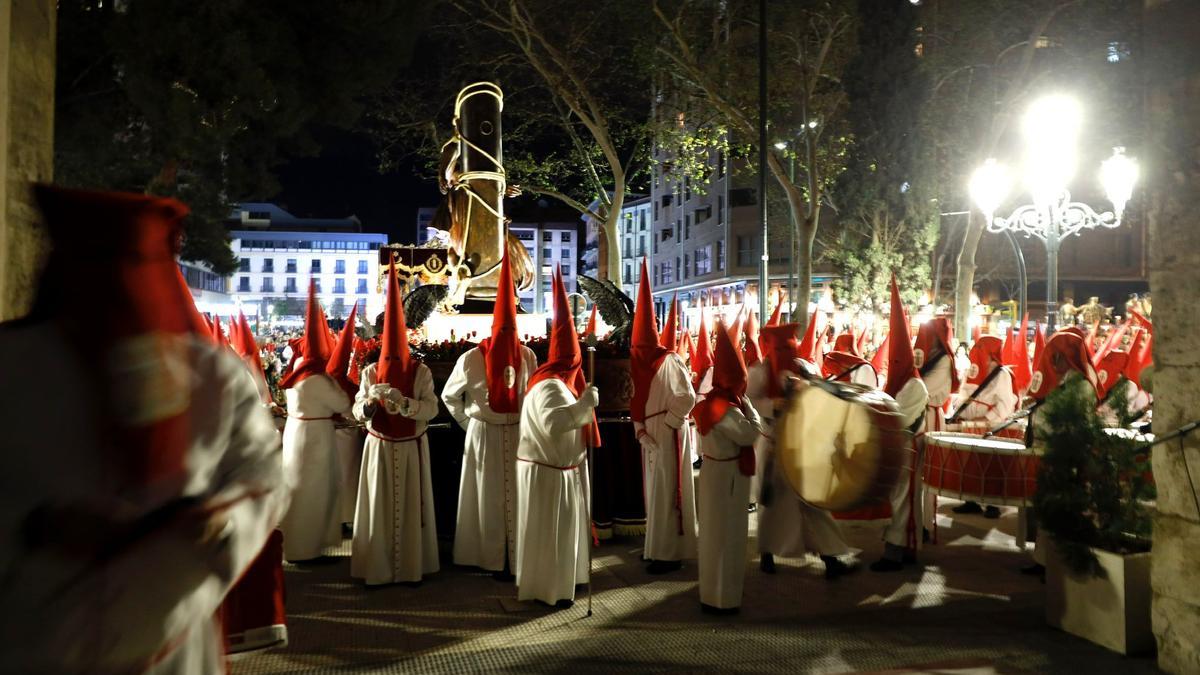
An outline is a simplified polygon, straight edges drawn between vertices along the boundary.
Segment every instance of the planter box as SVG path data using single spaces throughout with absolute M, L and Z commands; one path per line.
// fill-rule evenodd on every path
M 1122 654 L 1131 655 L 1152 651 L 1156 645 L 1151 623 L 1150 552 L 1122 556 L 1102 550 L 1094 551 L 1106 576 L 1077 575 L 1068 570 L 1055 548 L 1051 545 L 1046 557 L 1046 618 L 1050 625 Z

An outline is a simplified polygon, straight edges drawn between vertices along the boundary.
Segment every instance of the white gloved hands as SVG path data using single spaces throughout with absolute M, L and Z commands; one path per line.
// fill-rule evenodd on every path
M 392 388 L 388 383 L 379 383 L 370 386 L 368 392 L 368 400 L 382 401 L 387 395 Z
M 595 408 L 599 402 L 599 396 L 598 389 L 593 385 L 588 385 L 581 393 L 579 400 L 579 404 L 587 408 Z
M 656 453 L 660 448 L 650 435 L 643 430 L 638 433 L 637 439 L 644 450 L 648 453 Z

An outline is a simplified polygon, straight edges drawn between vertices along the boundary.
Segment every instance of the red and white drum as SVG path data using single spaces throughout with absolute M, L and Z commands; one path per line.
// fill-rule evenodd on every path
M 1010 439 L 988 438 L 958 432 L 934 432 L 926 435 L 924 478 L 925 486 L 938 495 L 990 504 L 1024 507 L 1029 505 L 1036 490 L 1037 476 L 1040 458 L 1036 451 Z
M 982 437 L 990 431 L 1000 425 L 982 421 L 964 421 L 946 425 L 945 432 L 953 432 Z M 995 432 L 990 438 L 1015 440 L 1023 443 L 1025 438 L 1027 424 L 1023 419 Z

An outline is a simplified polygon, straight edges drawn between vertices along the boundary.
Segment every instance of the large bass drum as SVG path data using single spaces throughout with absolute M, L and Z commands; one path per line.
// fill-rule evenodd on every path
M 856 384 L 821 381 L 797 382 L 785 403 L 785 409 L 776 426 L 776 444 L 777 458 L 789 484 L 803 500 L 816 507 L 833 511 L 848 511 L 888 501 L 896 482 L 910 471 L 914 457 L 910 433 L 904 429 L 896 401 L 883 392 Z

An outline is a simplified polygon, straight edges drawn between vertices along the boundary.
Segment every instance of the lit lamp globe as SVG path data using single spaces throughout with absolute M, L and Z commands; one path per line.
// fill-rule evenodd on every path
M 1123 147 L 1115 147 L 1113 155 L 1102 163 L 1100 174 L 1101 182 L 1108 198 L 1114 207 L 1114 211 L 1117 221 L 1121 220 L 1125 206 L 1131 197 L 1133 188 L 1139 176 L 1139 168 L 1136 160 L 1125 155 Z
M 971 199 L 985 216 L 990 224 L 998 207 L 1006 199 L 1011 187 L 1011 179 L 1006 168 L 993 158 L 989 158 L 971 176 L 968 186 Z
M 1076 170 L 1077 158 L 1076 149 L 1082 117 L 1081 107 L 1075 98 L 1064 95 L 1051 95 L 1037 99 L 1030 106 L 1022 120 L 1022 128 L 1026 146 L 1024 173 L 1024 181 L 1037 206 L 1045 208 L 1054 203 L 1066 189 Z

